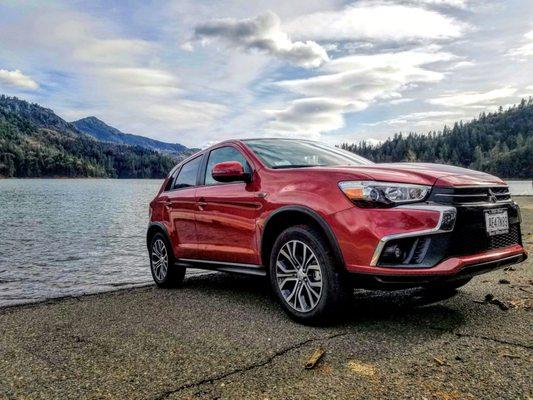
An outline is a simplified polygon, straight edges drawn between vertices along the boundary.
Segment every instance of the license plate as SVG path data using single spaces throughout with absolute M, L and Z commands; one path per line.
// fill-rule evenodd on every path
M 490 210 L 486 210 L 485 213 L 486 231 L 489 236 L 491 236 L 508 233 L 509 231 L 508 214 L 506 209 L 494 209 Z

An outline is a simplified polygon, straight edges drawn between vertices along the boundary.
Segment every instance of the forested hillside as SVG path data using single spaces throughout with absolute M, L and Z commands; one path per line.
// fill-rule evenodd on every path
M 177 161 L 177 159 L 137 146 L 120 145 L 98 141 L 87 135 L 80 132 L 72 125 L 60 118 L 50 110 L 16 98 L 0 96 L 0 176 L 7 177 L 101 177 L 124 178 L 163 178 Z
M 188 148 L 178 143 L 169 143 L 156 140 L 142 136 L 125 133 L 107 124 L 95 117 L 91 116 L 72 122 L 72 123 L 78 130 L 91 136 L 98 140 L 103 141 L 121 144 L 134 145 L 140 146 L 145 148 L 162 152 L 175 153 L 177 154 L 185 152 L 189 150 Z
M 377 162 L 388 162 L 399 161 L 444 163 L 467 167 L 497 175 L 504 178 L 518 178 L 531 179 L 533 175 L 533 99 L 531 98 L 504 111 L 501 107 L 498 112 L 486 114 L 482 113 L 478 118 L 466 123 L 461 122 L 455 123 L 452 128 L 446 127 L 440 132 L 431 132 L 425 135 L 416 133 L 398 134 L 377 146 L 372 146 L 364 142 L 357 144 L 343 144 L 341 147 Z

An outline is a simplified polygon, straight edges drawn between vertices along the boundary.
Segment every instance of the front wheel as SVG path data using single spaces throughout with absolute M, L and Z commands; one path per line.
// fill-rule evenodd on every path
M 351 286 L 342 272 L 337 266 L 335 258 L 326 243 L 324 236 L 314 228 L 304 225 L 299 225 L 287 229 L 281 233 L 275 242 L 271 253 L 269 273 L 271 285 L 279 301 L 284 309 L 292 318 L 301 322 L 312 324 L 329 321 L 341 311 L 348 300 Z
M 162 234 L 158 233 L 154 235 L 151 241 L 150 250 L 150 261 L 152 277 L 157 286 L 165 288 L 176 287 L 181 284 L 185 276 L 186 268 L 184 267 L 176 267 L 174 264 L 175 260 L 172 250 L 168 241 Z

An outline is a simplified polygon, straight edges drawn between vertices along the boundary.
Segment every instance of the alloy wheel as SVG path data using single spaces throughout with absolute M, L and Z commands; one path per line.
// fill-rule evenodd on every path
M 312 311 L 317 305 L 322 295 L 323 283 L 321 267 L 319 262 L 315 254 L 310 247 L 301 241 L 297 240 L 291 240 L 282 246 L 277 256 L 275 272 L 277 284 L 285 302 L 296 311 L 306 313 Z
M 165 244 L 162 239 L 158 239 L 153 243 L 152 248 L 151 260 L 152 262 L 152 270 L 155 277 L 158 281 L 162 281 L 165 279 L 168 269 L 168 254 L 167 249 Z

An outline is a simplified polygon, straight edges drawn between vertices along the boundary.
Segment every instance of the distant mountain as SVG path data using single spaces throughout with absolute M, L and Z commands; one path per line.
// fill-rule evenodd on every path
M 69 132 L 78 133 L 76 128 L 55 114 L 51 109 L 45 108 L 37 104 L 28 102 L 14 97 L 8 97 L 4 95 L 0 95 L 0 110 L 5 114 L 10 114 L 16 116 L 21 119 L 38 127 L 63 132 Z
M 173 144 L 152 139 L 143 136 L 125 133 L 113 127 L 108 125 L 104 122 L 93 116 L 91 116 L 75 121 L 71 122 L 78 130 L 91 136 L 98 140 L 108 142 L 130 145 L 139 146 L 149 149 L 163 152 L 176 153 L 181 153 L 190 149 L 178 143 Z
M 52 110 L 12 97 L 0 95 L 0 177 L 101 177 L 124 178 L 163 178 L 183 155 L 172 156 L 142 147 L 111 143 L 99 141 L 81 131 L 55 114 Z
M 523 99 L 521 103 L 505 110 L 501 107 L 496 113 L 482 113 L 478 118 L 468 122 L 456 122 L 452 128 L 446 127 L 440 132 L 397 134 L 377 146 L 363 142 L 356 144 L 344 143 L 341 147 L 377 162 L 395 162 L 400 161 L 446 163 L 470 168 L 494 174 L 503 178 L 520 178 L 531 179 L 533 175 L 533 98 Z

